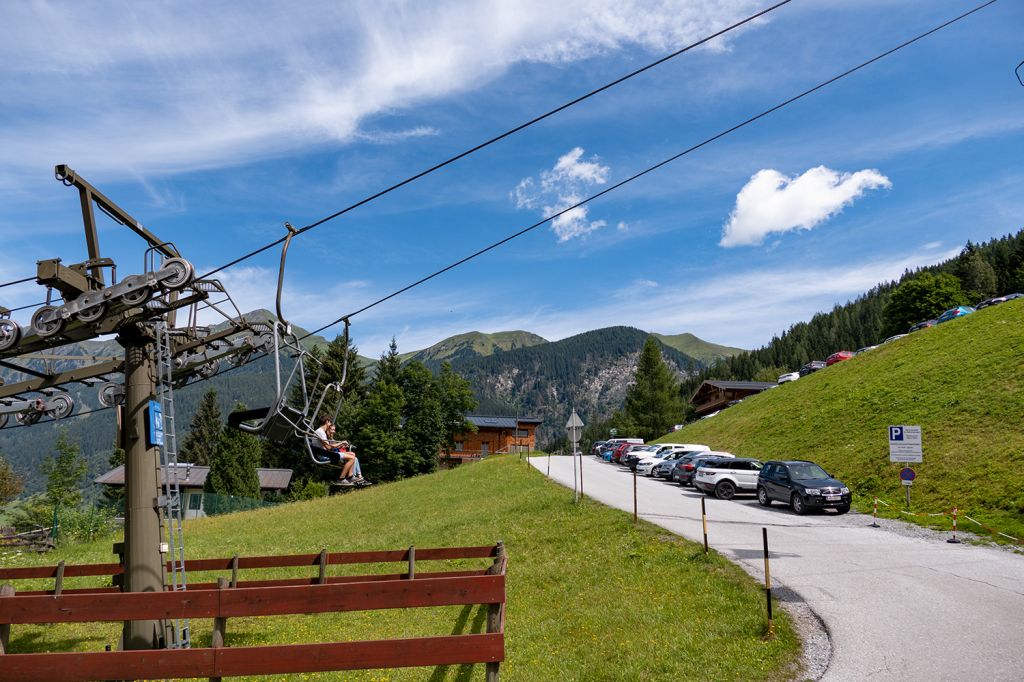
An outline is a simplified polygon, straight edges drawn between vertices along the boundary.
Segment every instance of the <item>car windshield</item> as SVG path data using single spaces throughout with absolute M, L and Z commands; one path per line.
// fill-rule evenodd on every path
M 792 479 L 797 480 L 803 480 L 826 479 L 831 477 L 820 466 L 812 463 L 806 463 L 802 464 L 793 464 L 788 467 Z

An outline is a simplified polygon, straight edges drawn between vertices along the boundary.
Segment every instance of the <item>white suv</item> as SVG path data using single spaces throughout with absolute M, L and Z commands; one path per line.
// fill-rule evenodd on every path
M 730 499 L 738 492 L 756 493 L 758 477 L 763 464 L 758 460 L 746 458 L 732 458 L 709 462 L 696 470 L 693 483 L 696 488 L 708 494 L 714 494 L 717 498 L 726 500 Z

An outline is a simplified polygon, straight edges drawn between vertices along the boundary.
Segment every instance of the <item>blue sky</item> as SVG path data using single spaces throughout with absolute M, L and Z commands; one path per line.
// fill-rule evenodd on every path
M 0 10 L 0 88 L 5 94 L 0 123 L 0 282 L 34 274 L 35 260 L 60 256 L 67 264 L 86 258 L 76 193 L 52 179 L 53 164 L 67 163 L 206 271 L 284 234 L 283 221 L 302 226 L 771 3 L 740 0 L 713 2 L 521 2 L 181 3 L 6 3 Z M 1023 227 L 1024 91 L 1012 72 L 1024 56 L 1019 37 L 1024 5 L 1003 0 L 990 8 L 531 234 L 353 319 L 353 337 L 364 354 L 377 355 L 394 335 L 402 351 L 425 347 L 453 333 L 526 329 L 552 339 L 618 323 L 669 334 L 688 331 L 715 342 L 755 348 L 793 324 L 911 268 L 948 258 L 968 240 L 985 240 Z M 298 238 L 290 251 L 284 311 L 304 328 L 318 327 L 735 123 L 974 6 L 972 1 L 796 0 L 765 20 L 682 57 Z M 278 254 L 275 249 L 220 274 L 242 309 L 272 308 Z M 124 228 L 103 222 L 101 244 L 123 275 L 142 269 L 141 241 Z M 0 305 L 13 307 L 43 300 L 41 288 L 29 284 L 0 290 Z

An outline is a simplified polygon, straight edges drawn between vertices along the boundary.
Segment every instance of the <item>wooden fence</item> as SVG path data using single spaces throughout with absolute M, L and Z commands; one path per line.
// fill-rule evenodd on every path
M 0 549 L 10 549 L 44 552 L 52 550 L 55 545 L 49 528 L 41 528 L 16 534 L 13 528 L 1 528 L 0 533 Z
M 187 560 L 188 572 L 230 571 L 230 579 L 222 576 L 214 583 L 190 583 L 187 590 L 152 593 L 124 593 L 114 586 L 63 589 L 64 578 L 86 576 L 119 576 L 123 568 L 117 564 L 69 565 L 0 569 L 0 581 L 54 579 L 53 589 L 17 592 L 7 583 L 0 590 L 0 680 L 54 682 L 87 680 L 219 677 L 481 663 L 487 664 L 487 681 L 497 682 L 500 662 L 504 660 L 504 613 L 507 558 L 502 543 L 492 546 L 342 553 Z M 245 647 L 223 647 L 227 618 L 449 606 L 454 605 L 488 605 L 487 633 L 383 640 Z M 72 653 L 9 654 L 10 626 L 21 624 L 187 619 L 214 618 L 212 646 L 204 648 Z M 351 576 L 326 576 L 329 565 L 394 563 L 406 563 L 405 572 Z M 491 565 L 484 569 L 417 573 L 416 561 L 493 558 Z M 311 566 L 317 572 L 313 577 L 239 581 L 239 570 Z

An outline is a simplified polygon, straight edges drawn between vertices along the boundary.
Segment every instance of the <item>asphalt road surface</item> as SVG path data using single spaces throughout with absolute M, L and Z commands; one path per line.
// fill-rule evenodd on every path
M 818 615 L 831 635 L 832 657 L 821 679 L 827 682 L 873 680 L 1024 680 L 1024 558 L 1003 549 L 945 543 L 950 534 L 868 527 L 871 517 L 851 512 L 842 516 L 829 512 L 798 517 L 778 503 L 763 509 L 751 494 L 726 501 L 706 497 L 710 546 L 763 581 L 762 527 L 768 528 L 773 586 L 788 588 Z M 638 475 L 637 498 L 641 518 L 693 540 L 702 541 L 699 491 Z M 633 513 L 632 473 L 623 468 L 585 455 L 582 459 L 584 491 L 588 498 Z M 574 478 L 572 457 L 551 457 L 550 478 L 572 489 Z M 545 473 L 549 459 L 533 458 L 532 464 Z

